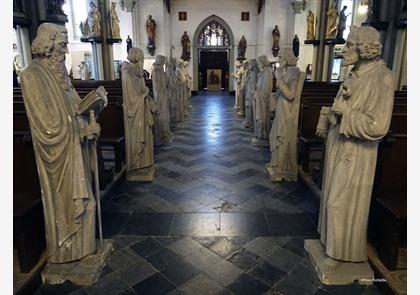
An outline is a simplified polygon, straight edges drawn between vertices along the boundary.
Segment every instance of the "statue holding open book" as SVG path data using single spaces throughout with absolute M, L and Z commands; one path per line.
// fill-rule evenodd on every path
M 95 217 L 99 191 L 96 150 L 96 141 L 100 133 L 100 127 L 96 120 L 97 115 L 107 104 L 107 93 L 102 86 L 88 94 L 84 99 L 80 98 L 71 83 L 65 64 L 65 55 L 68 51 L 68 40 L 66 27 L 50 23 L 44 23 L 39 26 L 37 35 L 32 45 L 32 52 L 36 58 L 21 73 L 21 82 L 26 112 L 29 120 L 41 187 L 44 208 L 48 263 L 42 274 L 44 282 L 55 284 L 69 280 L 76 284 L 85 285 L 93 284 L 98 278 L 107 258 L 112 250 L 112 242 L 108 241 L 104 244 L 101 235 L 100 212 L 98 212 L 98 220 L 100 239 L 98 245 L 95 236 L 96 219 Z

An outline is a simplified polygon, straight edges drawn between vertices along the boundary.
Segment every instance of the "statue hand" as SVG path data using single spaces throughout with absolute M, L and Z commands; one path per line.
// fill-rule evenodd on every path
M 85 137 L 89 140 L 96 140 L 99 138 L 101 129 L 99 124 L 95 122 L 91 123 L 90 123 L 84 128 L 83 133 L 83 137 Z
M 331 109 L 333 112 L 339 115 L 342 115 L 344 111 L 348 108 L 348 103 L 343 100 L 339 99 L 335 101 Z
M 325 129 L 317 128 L 316 134 L 317 136 L 322 138 L 326 138 L 327 133 L 327 129 Z

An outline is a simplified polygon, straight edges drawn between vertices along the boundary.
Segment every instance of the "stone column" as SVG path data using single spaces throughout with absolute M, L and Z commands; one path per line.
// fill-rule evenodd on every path
M 113 61 L 114 61 L 113 49 L 113 45 L 107 43 L 107 38 L 111 38 L 111 27 L 109 15 L 110 8 L 110 4 L 109 0 L 97 0 L 98 8 L 101 14 L 102 18 L 101 36 L 102 36 L 101 52 L 98 56 L 102 62 L 103 72 L 103 80 L 114 80 L 115 78 Z
M 316 26 L 316 30 L 315 34 L 316 38 L 320 40 L 320 45 L 315 47 L 314 54 L 314 58 L 313 67 L 312 71 L 313 81 L 322 81 L 323 79 L 324 66 L 325 54 L 326 49 L 324 45 L 325 35 L 326 31 L 327 19 L 326 13 L 328 9 L 329 0 L 321 0 L 320 6 L 317 10 Z

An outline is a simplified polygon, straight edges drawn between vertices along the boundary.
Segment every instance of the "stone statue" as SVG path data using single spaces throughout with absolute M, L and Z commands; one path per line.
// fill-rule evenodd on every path
M 95 3 L 91 0 L 90 3 L 90 8 L 88 14 L 88 18 L 87 20 L 90 28 L 89 37 L 100 37 L 101 35 L 101 24 L 102 18 L 98 8 Z
M 175 110 L 175 114 L 174 123 L 176 124 L 176 128 L 182 125 L 184 118 L 184 113 L 185 105 L 184 107 L 185 97 L 185 77 L 182 70 L 183 64 L 182 60 L 178 60 L 180 61 L 175 61 L 175 75 L 174 79 L 176 79 L 172 82 L 174 87 L 173 91 L 175 102 L 176 109 Z
M 80 22 L 79 27 L 83 38 L 84 37 L 88 37 L 90 32 L 89 24 L 88 23 L 88 19 L 86 19 L 85 22 Z
M 170 114 L 169 110 L 168 89 L 168 78 L 164 71 L 164 66 L 166 57 L 161 55 L 157 55 L 156 60 L 153 64 L 153 72 L 152 76 L 153 86 L 153 94 L 155 102 L 159 107 L 160 116 L 157 119 L 155 125 L 155 145 L 167 144 L 171 143 L 173 139 L 172 133 L 170 129 Z
M 299 39 L 297 35 L 295 35 L 293 41 L 293 53 L 296 58 L 300 57 L 299 56 L 299 50 L 300 44 Z
M 268 146 L 268 139 L 270 131 L 270 101 L 273 81 L 272 77 L 272 73 L 270 63 L 266 55 L 262 55 L 257 58 L 258 68 L 259 66 L 260 71 L 257 84 L 257 87 L 254 98 L 255 114 L 255 125 L 254 127 L 255 135 L 252 139 L 253 145 L 260 146 Z
M 249 68 L 245 77 L 245 121 L 244 128 L 254 128 L 254 97 L 257 85 L 258 79 L 259 70 L 258 65 L 256 59 L 249 59 Z
M 192 108 L 191 101 L 191 97 L 192 85 L 193 81 L 191 76 L 189 75 L 188 66 L 189 68 L 189 63 L 188 61 L 184 61 L 183 64 L 185 78 L 187 82 L 186 84 L 187 88 L 187 103 L 186 105 L 189 110 Z
M 110 21 L 111 19 L 111 32 L 112 38 L 119 39 L 121 39 L 120 32 L 120 27 L 119 23 L 120 23 L 118 16 L 116 12 L 116 2 L 111 2 Z
M 235 102 L 234 109 L 237 110 L 239 109 L 239 104 L 241 92 L 239 91 L 243 75 L 243 71 L 242 64 L 240 61 L 236 61 L 235 63 L 236 71 L 235 73 L 231 73 L 231 75 L 235 80 Z
M 326 151 L 318 230 L 320 234 L 320 240 L 305 240 L 305 246 L 322 282 L 329 284 L 349 284 L 358 279 L 373 279 L 373 272 L 367 262 L 367 231 L 369 210 L 375 172 L 378 143 L 387 134 L 391 121 L 396 80 L 393 73 L 380 58 L 382 49 L 379 32 L 371 26 L 352 27 L 343 51 L 343 65 L 354 67 L 340 87 L 332 107 L 322 107 L 317 129 L 317 136 L 326 137 Z
M 190 39 L 187 33 L 187 31 L 184 31 L 184 33 L 181 39 L 182 49 L 182 54 L 181 59 L 185 61 L 189 61 L 191 56 L 191 44 Z
M 126 45 L 127 43 L 126 47 L 127 49 L 127 53 L 128 55 L 129 51 L 132 47 L 132 38 L 131 40 L 130 36 L 129 34 L 126 40 Z
M 245 115 L 245 87 L 246 77 L 249 67 L 249 61 L 245 60 L 242 64 L 241 71 L 241 79 L 239 85 L 238 94 L 239 92 L 238 99 L 238 108 L 237 115 L 241 117 Z
M 314 14 L 310 9 L 307 16 L 307 40 L 314 40 L 315 38 L 315 28 L 314 26 L 315 22 L 315 18 Z
M 279 46 L 280 36 L 280 32 L 277 25 L 275 25 L 275 27 L 272 32 L 272 37 L 273 41 L 272 52 L 274 57 L 277 57 L 280 47 Z
M 69 280 L 76 284 L 88 285 L 96 282 L 107 258 L 112 250 L 112 243 L 96 245 L 95 228 L 96 202 L 93 193 L 93 187 L 99 195 L 99 187 L 97 170 L 96 141 L 100 132 L 100 126 L 96 122 L 96 116 L 107 103 L 106 92 L 102 86 L 90 93 L 82 100 L 75 90 L 68 75 L 65 63 L 68 42 L 67 29 L 63 26 L 50 23 L 44 23 L 39 26 L 37 35 L 32 44 L 32 53 L 36 58 L 21 72 L 20 77 L 26 112 L 29 120 L 41 189 L 45 220 L 47 265 L 42 274 L 44 283 L 57 284 Z M 100 220 L 98 220 L 100 232 L 101 228 Z
M 90 78 L 90 73 L 87 65 L 85 61 L 81 61 L 81 64 L 77 67 L 79 67 L 79 73 L 81 80 L 89 80 Z
M 343 33 L 346 28 L 346 24 L 347 16 L 345 13 L 347 6 L 344 6 L 342 10 L 340 11 L 339 15 L 338 30 L 337 35 L 337 39 L 343 39 Z
M 156 22 L 153 20 L 151 15 L 149 15 L 147 20 L 146 23 L 146 30 L 148 38 L 148 43 L 147 47 L 149 54 L 153 56 L 155 52 L 156 47 L 155 42 L 156 26 Z
M 276 101 L 274 122 L 270 132 L 270 146 L 271 158 L 270 163 L 266 165 L 271 181 L 279 181 L 283 180 L 292 181 L 296 181 L 298 173 L 297 160 L 297 144 L 298 122 L 300 103 L 300 98 L 305 78 L 305 73 L 301 71 L 296 65 L 297 61 L 292 49 L 286 48 L 280 52 L 279 59 L 280 67 L 275 71 L 277 91 L 275 97 Z
M 124 117 L 126 148 L 126 164 L 127 168 L 126 177 L 128 181 L 152 181 L 156 170 L 154 163 L 153 146 L 153 132 L 154 118 L 159 112 L 153 100 L 149 95 L 149 90 L 145 83 L 143 75 L 143 69 L 144 55 L 141 49 L 134 47 L 129 51 L 128 58 L 129 62 L 123 62 L 122 69 L 122 80 Z
M 244 36 L 243 35 L 238 44 L 238 59 L 245 59 L 245 55 L 247 46 L 247 42 Z
M 336 39 L 337 35 L 337 28 L 338 12 L 337 5 L 335 1 L 333 1 L 327 12 L 327 26 L 326 39 Z
M 178 86 L 178 81 L 176 67 L 176 62 L 177 64 L 176 58 L 171 57 L 168 61 L 167 74 L 168 80 L 169 102 L 170 120 L 171 124 L 171 128 L 172 130 L 176 128 L 181 122 L 182 124 L 182 116 L 181 118 L 177 115 L 177 111 L 178 107 L 177 108 Z

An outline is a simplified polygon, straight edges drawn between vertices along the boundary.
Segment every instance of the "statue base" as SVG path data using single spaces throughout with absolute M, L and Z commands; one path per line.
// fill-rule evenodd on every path
M 156 164 L 152 166 L 147 168 L 134 170 L 135 171 L 127 171 L 127 175 L 126 177 L 127 181 L 149 182 L 153 181 L 155 175 L 157 171 L 157 169 Z
M 103 249 L 100 249 L 99 240 L 97 240 L 97 248 L 96 252 L 77 261 L 66 263 L 47 263 L 47 264 L 41 274 L 43 283 L 48 284 L 61 284 L 66 281 L 70 281 L 74 284 L 84 286 L 91 286 L 97 282 L 107 261 L 110 257 L 114 249 L 114 241 L 106 238 L 103 242 Z
M 254 136 L 252 137 L 251 138 L 251 142 L 253 146 L 260 147 L 269 147 L 269 143 L 268 139 L 262 139 Z
M 332 285 L 343 285 L 352 284 L 357 281 L 360 285 L 372 285 L 374 278 L 374 272 L 367 261 L 358 263 L 337 261 L 339 262 L 334 271 L 326 271 L 321 268 L 322 264 L 328 257 L 325 253 L 325 247 L 321 244 L 320 240 L 305 240 L 304 247 L 308 254 L 314 268 L 317 273 L 318 277 L 323 284 Z
M 276 168 L 273 167 L 268 164 L 266 166 L 266 170 L 269 175 L 270 181 L 274 182 L 285 181 L 297 181 L 297 174 L 293 176 L 291 172 L 289 175 L 286 175 L 286 173 L 279 173 Z

